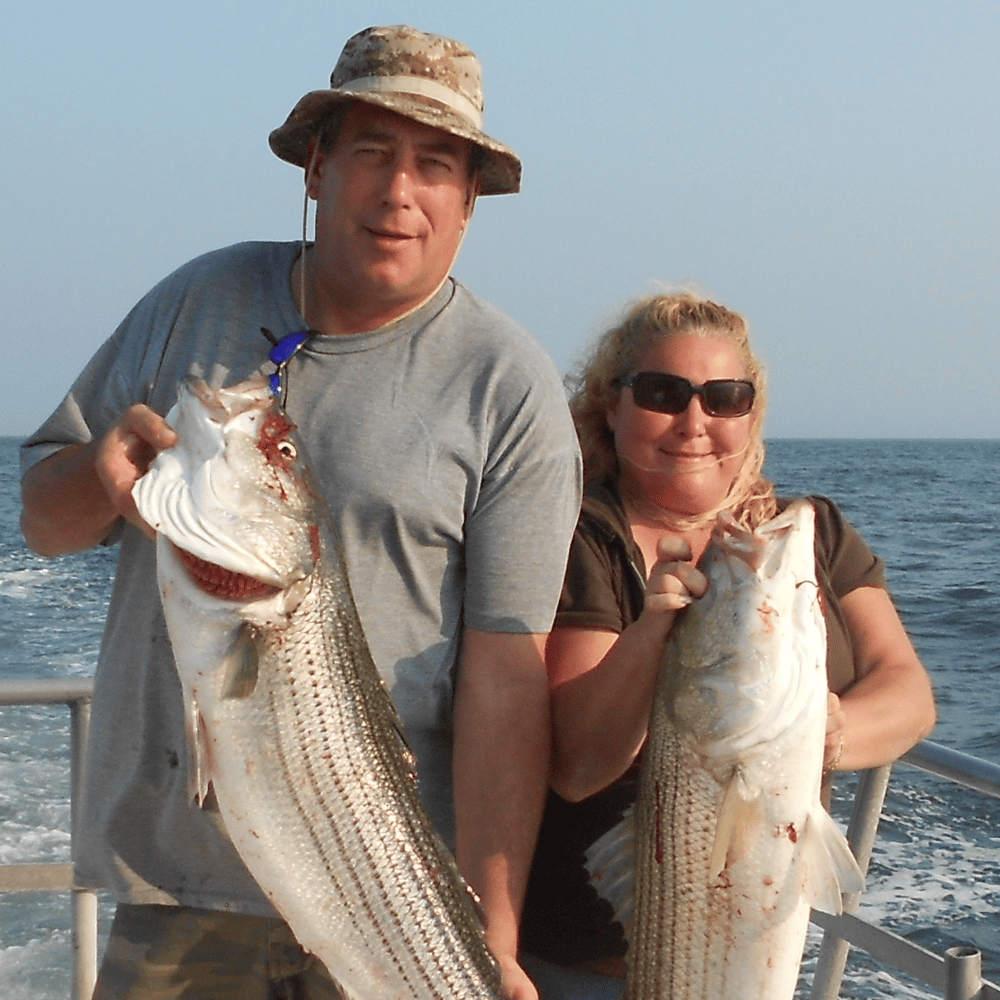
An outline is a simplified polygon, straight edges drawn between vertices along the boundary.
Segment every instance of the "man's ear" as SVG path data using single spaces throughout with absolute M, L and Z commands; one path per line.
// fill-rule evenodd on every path
M 464 205 L 465 215 L 463 224 L 463 228 L 467 225 L 471 218 L 474 210 L 476 201 L 479 195 L 481 185 L 478 171 L 475 176 L 471 181 L 468 187 Z

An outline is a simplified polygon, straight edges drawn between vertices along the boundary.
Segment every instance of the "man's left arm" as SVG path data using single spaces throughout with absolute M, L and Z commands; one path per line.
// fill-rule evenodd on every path
M 518 923 L 547 789 L 550 752 L 550 707 L 544 656 L 545 635 L 486 632 L 468 628 L 463 635 L 454 712 L 454 796 L 456 827 L 456 854 L 459 867 L 481 900 L 488 944 L 500 962 L 505 992 L 513 1000 L 535 1000 L 538 992 L 517 963 Z

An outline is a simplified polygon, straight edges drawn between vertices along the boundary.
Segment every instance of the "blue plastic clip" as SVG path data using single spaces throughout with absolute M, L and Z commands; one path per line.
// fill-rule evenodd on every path
M 287 335 L 275 344 L 268 356 L 271 362 L 276 366 L 276 370 L 269 377 L 269 385 L 272 392 L 276 397 L 281 395 L 284 370 L 291 359 L 311 335 L 311 331 L 306 330 L 297 332 Z

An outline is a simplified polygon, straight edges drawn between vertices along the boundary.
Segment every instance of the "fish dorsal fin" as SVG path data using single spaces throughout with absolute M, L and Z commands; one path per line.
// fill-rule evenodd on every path
M 812 908 L 838 916 L 842 911 L 842 893 L 863 892 L 864 877 L 841 830 L 823 807 L 817 804 L 809 813 L 802 841 L 802 847 L 805 857 L 807 875 L 805 881 L 807 901 Z
M 742 769 L 737 766 L 725 790 L 719 812 L 709 869 L 710 881 L 714 881 L 727 866 L 731 866 L 748 854 L 753 845 L 761 824 L 760 789 L 750 786 Z

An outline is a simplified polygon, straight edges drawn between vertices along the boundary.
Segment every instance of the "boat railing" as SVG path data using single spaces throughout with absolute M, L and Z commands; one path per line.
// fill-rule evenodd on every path
M 946 1000 L 1000 1000 L 1000 987 L 982 978 L 980 954 L 977 949 L 962 945 L 947 949 L 944 955 L 939 955 L 880 926 L 860 919 L 857 914 L 861 893 L 844 895 L 842 915 L 834 916 L 813 910 L 812 921 L 824 930 L 809 1000 L 835 1000 L 839 995 L 850 944 L 860 948 L 881 963 L 891 966 L 943 995 Z M 1000 766 L 926 740 L 918 744 L 897 763 L 909 765 L 994 798 L 1000 798 Z M 859 773 L 846 837 L 863 872 L 867 872 L 893 764 Z
M 860 894 L 845 895 L 843 914 L 831 916 L 814 911 L 812 919 L 824 932 L 813 978 L 811 1000 L 834 1000 L 838 997 L 850 945 L 937 991 L 947 1000 L 1000 1000 L 1000 987 L 981 978 L 981 956 L 975 948 L 958 946 L 940 956 L 890 931 L 857 917 Z M 71 863 L 0 865 L 0 892 L 25 891 L 70 891 L 72 912 L 72 1000 L 90 1000 L 97 975 L 97 896 L 93 891 L 75 887 Z M 92 687 L 92 680 L 54 679 L 50 680 L 0 682 L 0 706 L 67 705 L 71 713 L 71 842 L 75 838 Z M 1000 767 L 925 740 L 903 758 L 902 762 L 989 796 L 1000 798 Z M 863 871 L 868 869 L 891 769 L 887 766 L 860 773 L 846 835 Z
M 45 863 L 41 864 L 0 864 L 0 892 L 23 891 L 69 891 L 71 895 L 72 927 L 72 1000 L 90 1000 L 96 980 L 97 956 L 98 899 L 95 892 L 75 887 L 72 863 Z M 71 717 L 70 751 L 71 765 L 70 780 L 71 844 L 75 842 L 82 785 L 82 773 L 88 731 L 93 682 L 89 679 L 46 679 L 42 680 L 0 682 L 0 706 L 68 705 Z

